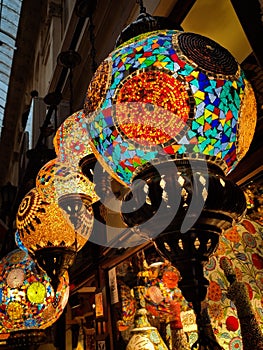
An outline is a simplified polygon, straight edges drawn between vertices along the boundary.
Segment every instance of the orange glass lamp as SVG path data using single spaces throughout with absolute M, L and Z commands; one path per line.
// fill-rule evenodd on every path
M 59 279 L 58 287 L 55 292 L 49 276 L 45 273 L 37 268 L 37 266 L 25 249 L 16 249 L 3 258 L 0 262 L 0 268 L 1 272 L 0 277 L 0 296 L 1 300 L 0 307 L 0 334 L 6 338 L 7 345 L 13 349 L 28 349 L 31 344 L 38 345 L 46 340 L 46 335 L 44 330 L 58 320 L 62 313 L 67 303 L 69 294 L 69 284 L 68 273 L 65 271 Z
M 53 140 L 54 147 L 59 161 L 69 163 L 73 168 L 78 168 L 80 160 L 85 157 L 89 157 L 94 158 L 92 147 L 89 134 L 87 130 L 87 122 L 86 117 L 82 109 L 74 113 L 66 119 L 60 126 L 57 131 Z
M 53 287 L 56 289 L 59 283 L 59 279 L 68 268 L 73 264 L 76 254 L 84 245 L 87 241 L 87 237 L 78 233 L 74 228 L 67 213 L 61 209 L 57 203 L 49 203 L 42 198 L 36 188 L 32 188 L 23 199 L 18 209 L 16 217 L 16 225 L 21 242 L 27 248 L 29 253 L 36 259 L 39 265 L 51 278 Z M 90 213 L 89 225 L 90 231 L 92 228 L 92 213 Z M 86 227 L 84 232 L 87 233 Z

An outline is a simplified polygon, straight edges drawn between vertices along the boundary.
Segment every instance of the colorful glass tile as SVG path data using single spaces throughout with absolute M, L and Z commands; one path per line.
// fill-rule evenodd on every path
M 57 156 L 60 161 L 69 163 L 72 167 L 77 168 L 79 167 L 79 161 L 86 156 L 93 153 L 90 140 L 90 137 L 87 131 L 87 119 L 82 109 L 74 113 L 65 120 L 59 127 L 53 140 L 55 151 Z
M 38 269 L 33 259 L 24 250 L 16 249 L 1 259 L 0 264 L 1 273 L 0 277 L 1 293 L 0 316 L 0 321 L 1 333 L 8 333 L 14 331 L 20 331 L 32 329 L 44 329 L 52 325 L 61 315 L 67 303 L 69 292 L 69 277 L 67 271 L 60 277 L 60 281 L 56 293 L 51 285 L 51 281 L 47 274 Z M 8 280 L 11 275 L 15 275 L 16 271 L 21 271 L 23 274 L 23 278 L 17 287 L 10 287 Z M 39 285 L 43 292 L 42 296 L 31 301 L 29 297 L 29 290 L 32 289 L 37 296 L 39 291 L 34 289 L 34 285 Z M 46 313 L 51 307 L 53 312 Z

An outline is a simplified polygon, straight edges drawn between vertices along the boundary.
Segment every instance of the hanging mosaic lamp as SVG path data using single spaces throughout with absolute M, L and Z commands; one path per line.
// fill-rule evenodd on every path
M 42 167 L 38 173 L 36 179 L 36 186 L 40 194 L 47 201 L 51 203 L 58 202 L 61 197 L 74 193 L 79 194 L 85 197 L 87 202 L 91 204 L 99 199 L 96 193 L 94 188 L 94 184 L 87 179 L 80 170 L 73 169 L 70 164 L 59 160 L 60 159 L 56 158 L 51 160 Z
M 16 224 L 20 239 L 23 245 L 27 248 L 29 253 L 36 259 L 39 265 L 51 278 L 53 287 L 56 289 L 59 283 L 59 279 L 63 274 L 73 263 L 77 252 L 83 247 L 88 238 L 76 232 L 65 212 L 61 210 L 58 204 L 54 203 L 49 203 L 44 200 L 38 192 L 36 188 L 32 188 L 23 199 L 18 209 L 16 217 Z
M 57 203 L 66 216 L 76 232 L 87 239 L 89 238 L 93 227 L 94 218 L 92 204 L 100 200 L 95 191 L 95 185 L 78 169 L 74 169 L 67 163 L 58 160 L 58 158 L 55 158 L 44 165 L 40 170 L 36 178 L 36 188 L 45 201 L 49 203 Z
M 115 49 L 101 64 L 95 74 L 88 89 L 84 109 L 88 124 L 88 129 L 96 156 L 107 170 L 120 181 L 130 184 L 135 172 L 149 162 L 155 164 L 176 159 L 204 159 L 210 164 L 218 167 L 227 175 L 243 157 L 247 151 L 253 136 L 256 122 L 256 103 L 253 91 L 238 63 L 228 51 L 212 40 L 201 35 L 174 30 L 163 30 L 143 34 L 131 39 Z
M 203 330 L 201 311 L 201 303 L 205 298 L 209 282 L 204 276 L 203 268 L 210 256 L 216 250 L 221 233 L 240 220 L 246 209 L 246 202 L 242 190 L 226 177 L 246 154 L 252 140 L 256 123 L 256 102 L 253 90 L 236 60 L 227 50 L 213 40 L 198 34 L 169 29 L 163 29 L 137 35 L 118 46 L 101 64 L 95 74 L 88 89 L 84 109 L 88 122 L 87 128 L 92 140 L 95 155 L 105 169 L 118 181 L 130 187 L 130 192 L 124 198 L 122 209 L 122 220 L 135 232 L 150 240 L 154 239 L 159 249 L 180 272 L 182 278 L 178 284 L 186 300 L 192 303 L 195 312 L 199 335 L 197 343 L 202 349 L 214 349 L 213 339 L 208 339 Z M 130 201 L 134 204 L 129 208 Z
M 74 113 L 65 120 L 59 127 L 53 140 L 54 147 L 57 157 L 57 163 L 56 167 L 70 166 L 71 184 L 74 179 L 74 174 L 78 177 L 77 181 L 78 183 L 82 182 L 87 188 L 83 193 L 88 193 L 91 199 L 94 215 L 98 221 L 103 221 L 100 214 L 101 211 L 105 211 L 105 198 L 107 192 L 114 193 L 112 189 L 112 181 L 114 181 L 109 174 L 106 180 L 105 171 L 98 162 L 93 152 L 91 140 L 87 128 L 87 121 L 83 109 Z M 52 196 L 50 185 L 49 172 L 54 172 L 52 164 L 53 160 L 43 167 L 37 177 L 37 186 L 44 195 Z M 55 184 L 55 177 L 50 181 Z M 94 170 L 97 174 L 94 178 Z M 94 190 L 95 186 L 98 196 Z M 75 193 L 80 193 L 77 189 Z M 100 196 L 101 201 L 97 200 Z M 56 180 L 61 179 L 60 176 Z M 59 169 L 56 170 L 60 173 Z M 50 171 L 48 168 L 50 165 Z M 94 169 L 96 165 L 96 171 Z M 79 174 L 81 171 L 82 175 Z
M 79 164 L 82 159 L 86 157 L 95 161 L 89 134 L 87 130 L 87 123 L 85 115 L 82 109 L 74 113 L 66 119 L 60 126 L 57 130 L 53 142 L 54 146 L 57 157 L 59 161 L 68 163 L 74 168 L 79 168 Z
M 28 349 L 31 344 L 38 345 L 46 340 L 46 335 L 44 330 L 58 320 L 62 313 L 67 303 L 69 294 L 69 283 L 68 274 L 66 271 L 59 279 L 58 289 L 55 291 L 52 286 L 51 280 L 47 274 L 39 270 L 37 266 L 28 253 L 24 250 L 16 249 L 0 260 L 0 297 L 1 301 L 0 306 L 0 334 L 6 337 L 6 344 L 13 349 Z

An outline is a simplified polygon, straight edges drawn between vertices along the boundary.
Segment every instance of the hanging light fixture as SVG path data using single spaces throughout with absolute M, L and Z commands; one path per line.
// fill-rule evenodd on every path
M 56 291 L 52 287 L 51 281 L 48 275 L 42 271 L 39 271 L 36 264 L 29 255 L 24 246 L 23 249 L 16 249 L 11 252 L 0 261 L 0 265 L 1 273 L 0 278 L 1 292 L 0 315 L 0 335 L 6 335 L 6 344 L 13 349 L 26 349 L 33 344 L 36 345 L 46 341 L 45 329 L 53 324 L 61 315 L 67 303 L 69 292 L 69 284 L 68 273 L 66 272 L 60 277 L 58 287 Z
M 73 264 L 77 251 L 81 249 L 86 242 L 87 238 L 77 233 L 67 217 L 65 212 L 63 212 L 57 203 L 49 203 L 42 198 L 36 188 L 28 192 L 21 202 L 16 215 L 16 224 L 21 243 L 27 248 L 29 253 L 36 259 L 39 265 L 51 278 L 52 286 L 56 289 L 59 283 L 59 279 L 68 268 Z
M 147 311 L 145 308 L 145 302 L 144 298 L 145 286 L 134 286 L 134 292 L 137 304 L 137 309 L 135 315 L 135 327 L 131 331 L 132 335 L 126 348 L 126 350 L 132 350 L 140 347 L 143 349 L 160 350 L 168 350 L 167 346 L 161 337 L 156 327 L 153 327 L 150 323 L 147 317 Z
M 97 70 L 88 89 L 84 109 L 88 122 L 88 131 L 91 137 L 95 155 L 105 169 L 118 181 L 132 189 L 123 202 L 122 216 L 125 223 L 134 230 L 156 240 L 156 244 L 163 253 L 178 269 L 182 277 L 179 286 L 185 298 L 193 304 L 199 330 L 199 339 L 196 345 L 203 349 L 215 349 L 216 343 L 204 334 L 201 316 L 201 303 L 207 293 L 208 281 L 204 278 L 203 267 L 217 247 L 220 234 L 241 218 L 246 208 L 245 198 L 242 191 L 226 177 L 246 154 L 252 140 L 256 123 L 256 102 L 252 88 L 234 57 L 224 48 L 214 41 L 201 35 L 166 28 L 130 38 L 115 49 L 102 63 Z M 132 198 L 133 206 L 127 211 L 127 206 Z
M 56 154 L 59 161 L 68 163 L 74 168 L 79 168 L 79 163 L 83 158 L 88 157 L 94 159 L 94 157 L 89 135 L 87 129 L 87 123 L 83 109 L 74 113 L 65 120 L 60 126 L 57 130 L 53 142 Z
M 94 189 L 95 187 L 93 183 L 88 180 L 81 172 L 76 170 L 64 162 L 59 162 L 57 158 L 55 158 L 43 166 L 38 173 L 36 180 L 36 187 L 40 195 L 49 203 L 57 203 L 74 230 L 79 235 L 87 240 L 89 239 L 93 226 L 94 218 L 92 206 L 93 203 L 98 201 L 99 199 Z
M 47 201 L 51 203 L 55 203 L 60 201 L 63 197 L 73 194 L 78 195 L 85 199 L 87 204 L 91 204 L 99 199 L 94 190 L 95 185 L 86 178 L 81 171 L 78 171 L 71 167 L 68 163 L 59 161 L 57 158 L 55 158 L 44 165 L 40 170 L 37 175 L 36 180 L 36 186 L 39 192 L 43 197 Z

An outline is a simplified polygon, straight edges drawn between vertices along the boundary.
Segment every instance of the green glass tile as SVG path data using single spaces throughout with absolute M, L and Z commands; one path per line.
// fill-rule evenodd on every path
M 200 151 L 198 145 L 195 145 L 193 148 L 194 152 L 199 152 Z
M 191 80 L 190 84 L 195 86 L 199 88 L 199 84 L 198 80 L 194 78 L 195 79 Z
M 196 105 L 197 105 L 203 102 L 203 100 L 196 97 L 193 99 L 195 99 Z
M 204 125 L 205 120 L 204 116 L 202 116 L 200 117 L 196 119 L 195 119 L 197 123 L 201 124 L 199 125 Z
M 189 129 L 188 134 L 189 138 L 191 139 L 195 137 L 196 137 L 196 133 L 194 131 L 190 130 Z M 198 129 L 199 125 L 199 124 L 194 121 L 193 121 L 192 125 L 195 123 L 197 126 Z
M 217 141 L 217 139 L 211 138 L 210 141 L 211 145 L 215 145 Z
M 213 128 L 211 134 L 212 137 L 216 137 L 218 134 L 218 130 L 215 128 Z

